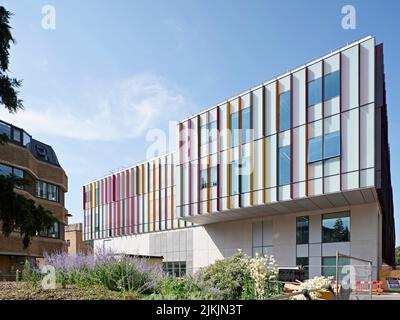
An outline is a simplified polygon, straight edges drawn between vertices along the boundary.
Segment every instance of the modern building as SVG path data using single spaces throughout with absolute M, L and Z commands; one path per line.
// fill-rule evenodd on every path
M 76 223 L 74 224 L 70 224 L 65 226 L 65 239 L 68 249 L 68 253 L 72 255 L 81 254 L 90 254 L 93 250 L 92 245 L 92 241 L 88 240 L 89 241 L 83 241 L 83 228 L 82 223 Z
M 67 223 L 68 213 L 64 205 L 64 196 L 68 188 L 68 178 L 59 163 L 56 155 L 52 147 L 34 139 L 24 130 L 13 125 L 0 121 L 0 135 L 4 134 L 8 137 L 9 142 L 0 146 L 0 175 L 13 175 L 27 179 L 31 183 L 22 189 L 14 189 L 17 193 L 34 200 L 36 204 L 50 210 L 57 221 L 52 228 L 33 237 L 30 246 L 24 250 L 21 236 L 15 231 L 8 237 L 4 237 L 0 230 L 0 273 L 12 277 L 16 270 L 22 268 L 26 259 L 35 262 L 38 258 L 42 258 L 45 252 L 49 253 L 63 251 L 67 248 L 64 239 L 64 227 Z
M 84 238 L 94 240 L 94 247 L 132 254 L 161 255 L 169 269 L 193 272 L 219 259 L 233 255 L 239 248 L 249 255 L 273 253 L 280 267 L 309 266 L 309 276 L 332 273 L 336 252 L 372 261 L 375 274 L 383 261 L 393 266 L 395 239 L 393 205 L 390 171 L 390 160 L 383 52 L 383 44 L 376 45 L 374 37 L 367 37 L 323 56 L 181 121 L 178 125 L 177 151 L 138 164 L 87 184 L 83 188 Z

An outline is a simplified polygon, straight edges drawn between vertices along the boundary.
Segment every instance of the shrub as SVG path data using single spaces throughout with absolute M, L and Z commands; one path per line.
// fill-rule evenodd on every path
M 148 298 L 153 299 L 176 300 L 211 300 L 222 299 L 223 296 L 220 291 L 212 287 L 198 279 L 194 277 L 188 276 L 182 279 L 167 276 L 162 278 L 155 289 L 155 293 Z
M 272 295 L 281 293 L 284 287 L 276 281 L 277 271 L 275 261 L 272 256 L 268 256 L 251 258 L 240 251 L 239 253 L 229 258 L 217 261 L 215 263 L 200 270 L 196 276 L 203 281 L 208 284 L 208 286 L 219 290 L 222 295 L 223 299 L 261 299 Z
M 27 259 L 25 261 L 24 267 L 22 271 L 22 279 L 20 280 L 27 282 L 31 287 L 31 289 L 36 291 L 42 278 L 42 276 L 39 270 L 31 266 L 31 265 Z
M 71 255 L 66 253 L 62 253 L 47 256 L 48 263 L 54 266 L 56 270 L 57 282 L 65 288 L 68 284 L 83 287 L 100 285 L 112 291 L 128 292 L 135 291 L 138 293 L 150 293 L 160 279 L 162 273 L 160 267 L 150 265 L 146 259 L 140 259 L 125 257 L 119 259 L 111 254 L 100 253 L 84 255 L 84 254 Z

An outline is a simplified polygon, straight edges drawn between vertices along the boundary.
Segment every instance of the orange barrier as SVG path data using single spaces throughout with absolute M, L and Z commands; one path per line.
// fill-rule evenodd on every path
M 369 292 L 370 290 L 370 284 L 371 282 L 367 281 L 361 281 L 357 280 L 356 282 L 355 280 L 355 291 L 362 291 Z M 382 293 L 384 291 L 383 288 L 384 285 L 382 281 L 372 281 L 372 287 L 372 292 L 378 293 Z

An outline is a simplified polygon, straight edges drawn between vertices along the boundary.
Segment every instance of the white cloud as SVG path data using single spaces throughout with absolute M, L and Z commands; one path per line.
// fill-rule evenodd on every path
M 4 108 L 0 108 L 0 118 L 24 128 L 31 134 L 42 134 L 77 139 L 104 141 L 110 141 L 138 137 L 144 135 L 148 129 L 166 127 L 169 120 L 180 120 L 191 108 L 191 104 L 174 86 L 167 84 L 164 78 L 151 74 L 141 74 L 130 77 L 110 86 L 98 87 L 95 93 L 89 93 L 75 105 L 66 101 L 47 101 L 43 99 L 25 101 L 26 110 L 20 111 L 14 115 L 8 114 Z

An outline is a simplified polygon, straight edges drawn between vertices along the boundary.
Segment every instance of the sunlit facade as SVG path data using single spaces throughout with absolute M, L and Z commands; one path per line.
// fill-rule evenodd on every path
M 135 254 L 162 255 L 169 265 L 185 265 L 185 271 L 192 272 L 219 259 L 232 255 L 240 248 L 249 254 L 273 254 L 281 266 L 309 266 L 310 276 L 329 273 L 336 251 L 369 260 L 377 267 L 384 261 L 393 264 L 394 230 L 391 184 L 383 62 L 383 45 L 376 45 L 374 37 L 367 37 L 302 66 L 180 122 L 177 129 L 177 151 L 145 162 L 84 185 L 83 200 L 85 221 L 84 239 L 94 240 L 96 248 L 110 248 L 116 251 Z

